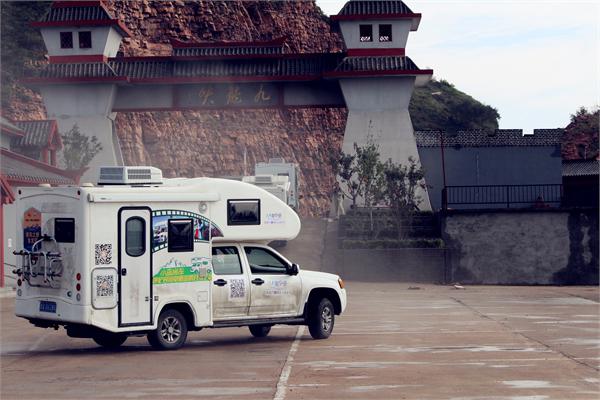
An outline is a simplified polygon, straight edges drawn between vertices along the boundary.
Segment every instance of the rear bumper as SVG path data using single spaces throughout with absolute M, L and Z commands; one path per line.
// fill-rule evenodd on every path
M 51 321 L 60 324 L 70 323 L 85 324 L 89 324 L 89 319 L 88 308 L 83 305 L 75 305 L 60 298 L 49 296 L 39 296 L 41 297 L 15 298 L 15 312 L 16 316 L 28 319 L 32 319 L 46 321 Z M 56 302 L 56 313 L 42 312 L 39 309 L 41 300 Z

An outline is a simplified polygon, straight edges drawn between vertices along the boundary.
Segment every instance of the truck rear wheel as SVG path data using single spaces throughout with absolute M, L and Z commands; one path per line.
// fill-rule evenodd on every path
M 127 335 L 123 334 L 113 333 L 105 333 L 99 334 L 93 337 L 94 342 L 101 346 L 106 348 L 113 349 L 120 347 L 127 339 Z
M 327 339 L 331 334 L 334 326 L 335 318 L 335 314 L 333 305 L 329 299 L 323 298 L 320 302 L 315 304 L 309 312 L 308 319 L 308 326 L 311 336 L 315 339 Z
M 158 322 L 157 329 L 148 333 L 147 338 L 149 343 L 155 348 L 161 350 L 174 350 L 182 347 L 186 340 L 187 336 L 187 323 L 185 318 L 179 311 L 172 309 L 168 309 L 160 314 Z
M 271 325 L 249 325 L 249 329 L 251 333 L 254 337 L 266 337 L 269 333 L 271 329 Z

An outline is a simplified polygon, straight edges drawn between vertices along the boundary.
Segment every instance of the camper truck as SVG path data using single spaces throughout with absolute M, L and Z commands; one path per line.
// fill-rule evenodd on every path
M 304 270 L 265 244 L 274 240 L 291 240 L 299 234 L 300 224 L 297 214 L 282 201 L 259 187 L 243 182 L 215 178 L 163 179 L 160 170 L 150 167 L 102 167 L 97 185 L 19 188 L 17 197 L 18 247 L 16 314 L 38 327 L 58 329 L 62 325 L 70 337 L 91 338 L 98 344 L 107 347 L 119 347 L 130 335 L 145 335 L 152 346 L 159 349 L 177 349 L 185 343 L 187 332 L 209 327 L 214 328 L 248 326 L 251 334 L 258 337 L 266 336 L 274 324 L 307 325 L 313 338 L 324 339 L 331 335 L 335 318 L 346 308 L 346 294 L 343 281 L 336 275 Z

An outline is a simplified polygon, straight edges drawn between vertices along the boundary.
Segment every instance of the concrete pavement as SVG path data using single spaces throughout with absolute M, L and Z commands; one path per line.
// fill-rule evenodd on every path
M 597 287 L 470 287 L 460 291 L 447 286 L 349 282 L 349 310 L 337 320 L 333 335 L 327 340 L 313 341 L 303 327 L 275 327 L 266 339 L 251 338 L 246 328 L 233 328 L 189 333 L 187 346 L 175 352 L 153 352 L 144 338 L 129 338 L 121 350 L 113 351 L 100 350 L 91 340 L 68 338 L 63 330 L 57 332 L 36 328 L 13 316 L 13 299 L 1 298 L 1 399 L 59 399 L 106 398 L 125 399 L 203 398 L 286 399 L 458 399 L 509 400 L 596 399 L 600 396 L 600 347 Z

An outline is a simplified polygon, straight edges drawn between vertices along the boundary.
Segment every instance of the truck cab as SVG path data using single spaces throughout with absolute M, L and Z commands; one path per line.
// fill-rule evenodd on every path
M 332 304 L 332 315 L 341 313 L 345 307 L 346 299 L 343 283 L 336 275 L 319 272 L 304 271 L 273 249 L 265 245 L 253 243 L 219 243 L 212 246 L 213 270 L 214 275 L 213 286 L 213 322 L 218 325 L 222 323 L 228 324 L 236 320 L 243 320 L 247 323 L 254 323 L 262 321 L 266 324 L 271 320 L 289 322 L 304 322 L 310 301 L 311 291 L 313 296 L 325 296 Z M 327 330 L 326 335 L 331 333 L 329 326 Z M 330 321 L 333 329 L 333 316 Z

